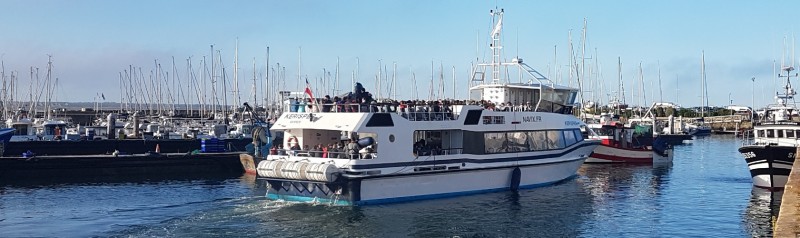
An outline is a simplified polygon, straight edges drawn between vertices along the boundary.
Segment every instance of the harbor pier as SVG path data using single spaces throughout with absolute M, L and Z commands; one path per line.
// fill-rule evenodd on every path
M 800 163 L 794 162 L 788 181 L 784 189 L 784 193 L 782 197 L 781 205 L 778 218 L 774 230 L 774 237 L 800 237 Z M 795 154 L 795 162 L 800 158 L 800 148 L 799 146 Z

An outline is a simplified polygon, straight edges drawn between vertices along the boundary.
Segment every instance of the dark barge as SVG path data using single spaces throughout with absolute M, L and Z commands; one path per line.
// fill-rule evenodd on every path
M 239 159 L 239 152 L 223 152 L 219 153 L 154 153 L 127 155 L 72 155 L 21 157 L 0 157 L 0 183 L 6 183 L 28 178 L 45 179 L 68 179 L 99 176 L 161 175 L 221 174 L 240 175 L 244 172 Z
M 64 140 L 42 141 L 12 141 L 7 143 L 2 154 L 4 156 L 20 156 L 29 151 L 36 155 L 98 155 L 111 154 L 116 151 L 127 154 L 142 154 L 155 151 L 158 145 L 161 153 L 185 153 L 202 149 L 202 140 L 198 139 L 165 139 L 161 140 L 129 139 L 104 139 L 102 140 Z M 225 151 L 245 151 L 245 146 L 251 143 L 252 139 L 243 139 L 225 139 L 220 141 Z

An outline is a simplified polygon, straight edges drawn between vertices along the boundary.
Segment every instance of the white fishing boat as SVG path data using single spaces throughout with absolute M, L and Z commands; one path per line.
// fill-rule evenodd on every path
M 600 142 L 596 140 L 583 140 L 580 128 L 586 125 L 571 114 L 577 89 L 556 85 L 517 58 L 509 62 L 501 62 L 500 37 L 503 21 L 503 10 L 492 10 L 493 29 L 491 33 L 493 58 L 490 63 L 480 63 L 473 73 L 473 85 L 470 89 L 473 103 L 459 104 L 454 101 L 441 101 L 423 105 L 409 103 L 337 104 L 328 112 L 295 112 L 286 109 L 272 127 L 272 131 L 283 133 L 282 149 L 274 149 L 259 162 L 256 169 L 259 177 L 266 179 L 268 188 L 267 198 L 294 201 L 310 201 L 340 205 L 372 204 L 434 198 L 550 185 L 574 177 L 577 170 Z M 519 69 L 521 74 L 531 79 L 525 83 L 510 83 L 508 79 L 501 78 L 507 67 Z M 507 111 L 493 110 L 493 105 L 508 101 L 517 105 L 533 102 L 530 107 L 514 107 Z M 351 95 L 359 100 L 369 93 L 358 87 Z M 314 145 L 325 145 L 322 150 L 314 149 Z

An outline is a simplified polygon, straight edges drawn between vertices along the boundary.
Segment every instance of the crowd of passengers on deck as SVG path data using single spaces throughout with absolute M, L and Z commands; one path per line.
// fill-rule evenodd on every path
M 281 142 L 272 146 L 269 151 L 269 155 L 281 155 L 298 156 L 324 158 L 353 159 L 371 159 L 376 158 L 377 144 L 373 144 L 368 146 L 363 147 L 351 139 L 346 144 L 341 142 L 326 144 L 318 144 L 312 148 L 308 145 L 305 145 L 301 148 L 298 143 L 292 143 L 291 147 L 286 150 Z
M 452 120 L 456 118 L 453 105 L 475 105 L 491 111 L 514 111 L 518 112 L 529 111 L 535 111 L 535 106 L 530 102 L 516 104 L 512 102 L 508 102 L 496 104 L 490 101 L 482 100 L 478 101 L 472 100 L 454 100 L 450 99 L 430 100 L 385 100 L 381 102 L 367 98 L 362 98 L 360 102 L 356 99 L 351 99 L 346 96 L 341 98 L 337 96 L 332 98 L 328 94 L 321 99 L 315 99 L 313 103 L 311 99 L 291 99 L 290 112 L 359 112 L 382 113 L 399 113 L 405 118 L 413 120 Z M 321 107 L 321 110 L 316 110 L 315 106 Z M 537 111 L 550 111 L 541 109 Z

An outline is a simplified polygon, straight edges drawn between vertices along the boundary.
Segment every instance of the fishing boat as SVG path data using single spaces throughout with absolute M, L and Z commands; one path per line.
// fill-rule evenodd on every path
M 510 62 L 502 62 L 500 40 L 504 10 L 491 10 L 493 29 L 491 35 L 492 62 L 480 64 L 474 69 L 470 93 L 473 104 L 446 100 L 422 103 L 408 100 L 401 103 L 385 103 L 366 100 L 370 94 L 358 86 L 349 96 L 364 104 L 335 104 L 330 111 L 283 112 L 271 128 L 272 132 L 283 132 L 283 141 L 259 162 L 256 169 L 259 177 L 266 180 L 269 199 L 326 203 L 334 205 L 358 205 L 388 203 L 545 186 L 574 177 L 577 170 L 600 142 L 596 140 L 584 140 L 580 128 L 586 125 L 571 114 L 577 88 L 558 86 L 516 57 Z M 503 77 L 506 67 L 520 70 L 519 74 L 531 79 L 526 83 L 512 83 Z M 531 102 L 530 107 L 507 107 L 502 111 L 494 104 L 507 103 L 523 105 Z M 315 149 L 313 145 L 329 145 L 321 150 Z M 313 98 L 310 88 L 306 88 L 308 96 Z
M 588 138 L 601 139 L 601 145 L 597 147 L 586 161 L 586 163 L 618 163 L 656 164 L 671 163 L 673 155 L 672 149 L 666 141 L 654 136 L 652 123 L 645 123 L 641 120 L 632 122 L 627 125 L 619 121 L 619 117 L 609 114 L 602 114 L 601 119 L 599 123 L 591 123 L 587 126 L 596 134 L 589 134 Z
M 795 104 L 794 97 L 797 93 L 792 87 L 790 80 L 790 72 L 795 69 L 792 67 L 785 67 L 781 70 L 786 71 L 786 84 L 783 88 L 783 92 L 778 92 L 775 97 L 777 101 L 776 104 L 768 105 L 765 114 L 762 120 L 754 123 L 752 143 L 744 145 L 737 150 L 744 156 L 749 168 L 754 186 L 774 191 L 783 190 L 796 157 L 795 153 L 800 142 L 800 123 L 793 119 L 792 113 L 798 110 Z

